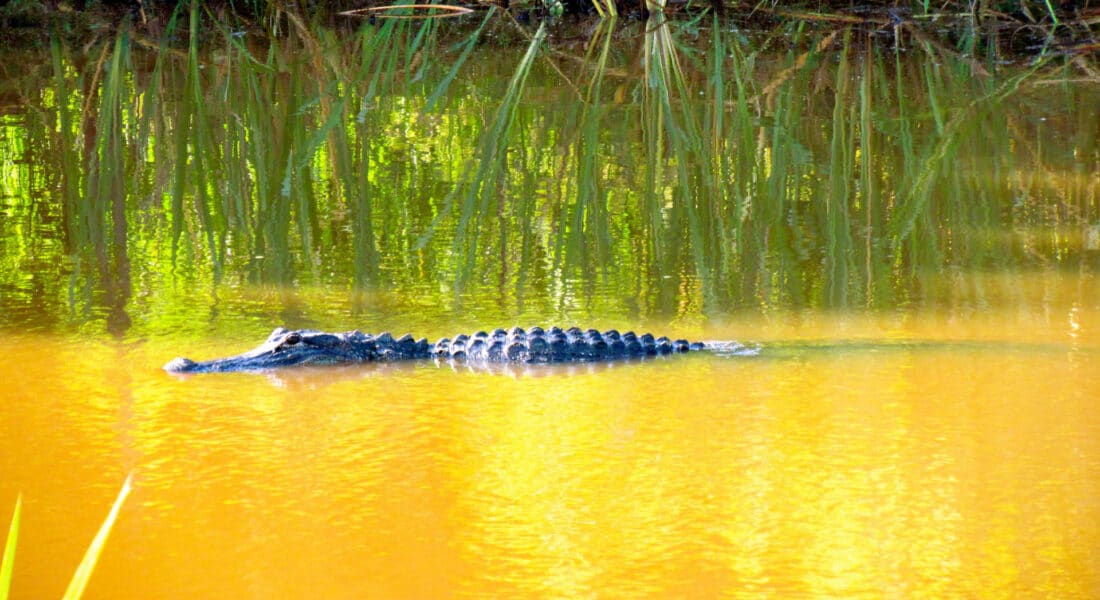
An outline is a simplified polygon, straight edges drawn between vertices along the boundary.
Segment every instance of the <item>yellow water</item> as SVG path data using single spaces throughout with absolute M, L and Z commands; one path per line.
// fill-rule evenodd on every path
M 9 334 L 0 339 L 0 514 L 9 513 L 21 491 L 25 503 L 12 593 L 19 599 L 58 598 L 130 469 L 136 481 L 89 586 L 86 598 L 634 598 L 638 597 L 1097 598 L 1100 590 L 1100 318 L 1095 306 L 1049 310 L 1006 309 L 968 314 L 780 315 L 723 324 L 705 331 L 708 336 L 758 340 L 764 350 L 755 358 L 698 355 L 628 364 L 475 372 L 427 363 L 288 371 L 273 375 L 224 374 L 176 378 L 158 368 L 178 353 L 202 359 L 247 349 L 213 340 L 182 349 L 165 340 L 90 341 Z

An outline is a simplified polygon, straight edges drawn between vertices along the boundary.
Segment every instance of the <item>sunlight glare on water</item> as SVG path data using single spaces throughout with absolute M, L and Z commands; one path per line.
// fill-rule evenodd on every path
M 1095 548 L 1100 540 L 1100 418 L 1091 407 L 1098 389 L 1096 314 L 1077 311 L 1072 335 L 1016 315 L 990 315 L 962 332 L 937 318 L 790 316 L 785 327 L 763 320 L 740 323 L 738 329 L 776 336 L 754 357 L 691 355 L 623 364 L 473 370 L 428 362 L 172 378 L 157 367 L 176 350 L 159 344 L 83 343 L 46 336 L 5 338 L 0 378 L 21 382 L 0 409 L 4 499 L 21 489 L 27 501 L 20 597 L 55 597 L 97 525 L 128 465 L 137 471 L 135 491 L 92 583 L 92 597 L 606 597 L 814 596 L 1039 596 L 1087 599 L 1097 589 Z M 920 344 L 866 336 L 885 327 Z M 1006 335 L 1025 342 L 997 343 Z

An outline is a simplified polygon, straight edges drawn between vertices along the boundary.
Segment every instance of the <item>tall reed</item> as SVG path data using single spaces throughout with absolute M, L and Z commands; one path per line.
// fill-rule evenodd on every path
M 107 516 L 90 544 L 70 581 L 61 600 L 77 600 L 82 597 L 110 533 L 117 519 L 123 503 L 131 491 L 132 483 L 132 473 L 127 476 Z M 0 566 L 0 600 L 6 600 L 9 596 L 19 529 L 21 524 L 22 498 L 21 495 L 17 500 Z

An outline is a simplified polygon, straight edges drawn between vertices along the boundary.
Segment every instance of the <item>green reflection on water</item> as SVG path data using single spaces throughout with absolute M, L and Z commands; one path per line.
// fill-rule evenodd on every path
M 1045 84 L 1058 65 L 1009 66 L 985 63 L 919 41 L 905 52 L 878 44 L 858 29 L 818 33 L 791 29 L 782 50 L 711 23 L 650 22 L 645 30 L 601 24 L 578 47 L 485 15 L 464 27 L 394 20 L 345 36 L 293 23 L 287 38 L 257 42 L 226 31 L 208 47 L 146 47 L 124 31 L 85 49 L 54 42 L 46 54 L 26 53 L 27 73 L 11 82 L 21 99 L 4 122 L 0 151 L 5 219 L 0 224 L 0 324 L 60 330 L 207 332 L 225 322 L 349 325 L 351 320 L 452 321 L 482 325 L 490 318 L 684 320 L 694 323 L 730 314 L 795 308 L 878 309 L 993 301 L 971 273 L 1047 270 L 1088 281 L 1099 256 L 1089 245 L 1100 217 L 1097 138 L 1099 99 L 1095 88 Z M 497 45 L 506 36 L 518 37 L 526 53 Z M 961 283 L 962 292 L 944 294 L 944 281 Z

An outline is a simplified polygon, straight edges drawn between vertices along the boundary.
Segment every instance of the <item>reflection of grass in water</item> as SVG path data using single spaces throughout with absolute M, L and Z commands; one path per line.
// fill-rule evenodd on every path
M 77 568 L 63 596 L 63 600 L 76 600 L 82 596 L 124 501 L 131 490 L 132 473 L 126 479 L 112 507 Z M 20 527 L 22 503 L 19 496 L 16 503 L 0 567 L 0 600 L 6 600 L 10 592 L 18 533 Z
M 542 42 L 546 35 L 546 23 L 543 22 L 535 34 L 508 85 L 490 126 L 480 137 L 478 155 L 469 168 L 474 173 L 469 179 L 459 183 L 445 199 L 440 212 L 429 229 L 417 243 L 416 249 L 423 248 L 434 233 L 439 223 L 456 211 L 456 203 L 461 202 L 457 207 L 457 221 L 454 236 L 454 251 L 459 260 L 456 272 L 456 279 L 459 288 L 469 279 L 478 263 L 480 232 L 485 220 L 491 215 L 489 211 L 490 200 L 502 193 L 501 188 L 505 185 L 506 164 L 514 123 L 526 80 Z
M 135 54 L 124 31 L 102 50 L 97 78 L 82 102 L 57 104 L 56 154 L 73 271 L 71 304 L 98 302 L 94 282 L 125 282 L 128 261 L 189 282 L 224 277 L 256 283 L 355 285 L 430 292 L 437 302 L 456 291 L 512 297 L 554 297 L 549 306 L 569 306 L 607 286 L 641 301 L 634 310 L 688 313 L 768 306 L 889 307 L 919 295 L 926 272 L 1019 264 L 1021 255 L 970 236 L 969 230 L 1007 227 L 1019 215 L 1042 223 L 1047 209 L 1085 222 L 1095 214 L 1095 189 L 1052 200 L 1031 192 L 1018 210 L 1007 177 L 984 174 L 1012 172 L 1023 134 L 1005 104 L 1041 66 L 993 78 L 974 77 L 974 60 L 928 44 L 914 45 L 929 60 L 917 61 L 882 48 L 854 29 L 813 34 L 796 27 L 756 45 L 714 22 L 704 45 L 692 41 L 698 23 L 671 23 L 657 15 L 640 39 L 640 75 L 616 64 L 624 61 L 606 25 L 599 27 L 575 75 L 548 61 L 554 73 L 539 71 L 545 31 L 535 33 L 523 58 L 501 83 L 486 77 L 481 44 L 495 25 L 488 16 L 456 43 L 445 41 L 437 22 L 388 22 L 360 30 L 353 45 L 296 21 L 286 37 L 255 46 L 225 29 L 216 55 L 190 44 L 186 53 L 162 49 L 150 74 L 133 69 Z M 52 44 L 55 98 L 82 94 L 63 47 Z M 526 90 L 539 76 L 569 88 L 569 94 Z M 1095 148 L 1096 127 L 1083 123 L 1076 146 Z M 780 38 L 791 50 L 767 55 L 761 49 Z M 125 308 L 129 296 L 116 292 L 111 302 Z M 198 23 L 194 4 L 187 20 L 192 32 Z

